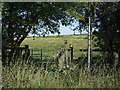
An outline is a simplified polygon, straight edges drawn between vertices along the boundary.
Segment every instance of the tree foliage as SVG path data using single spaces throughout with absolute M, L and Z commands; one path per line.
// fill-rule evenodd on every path
M 36 28 L 33 26 L 39 26 L 40 29 L 43 28 L 53 33 L 59 29 L 59 24 L 61 21 L 62 25 L 66 25 L 65 26 L 70 24 L 70 20 L 73 20 L 69 17 L 68 17 L 65 11 L 66 9 L 66 4 L 58 3 L 47 3 L 49 2 L 43 3 L 27 3 L 23 2 L 25 3 L 20 2 L 20 3 L 15 2 L 10 3 L 10 2 L 8 3 L 4 3 L 3 7 L 3 11 L 2 15 L 3 17 L 3 40 L 4 38 L 8 39 L 8 42 L 10 39 L 10 43 L 9 43 L 11 46 L 20 45 L 21 43 L 26 37 L 30 31 L 33 31 L 33 33 L 35 29 L 38 29 L 38 27 Z M 16 40 L 14 39 L 15 37 L 16 39 Z
M 120 3 L 116 2 L 118 3 L 105 2 L 103 3 L 99 3 L 96 9 L 96 16 L 97 16 L 95 20 L 95 25 L 94 25 L 98 30 L 99 31 L 95 33 L 98 38 L 98 44 L 101 49 L 105 51 L 108 50 L 107 57 L 108 55 L 107 61 L 108 63 L 112 63 L 113 64 L 115 60 L 114 55 L 114 53 L 116 50 L 117 52 L 120 47 L 119 45 L 120 45 L 120 20 L 119 22 L 120 16 Z

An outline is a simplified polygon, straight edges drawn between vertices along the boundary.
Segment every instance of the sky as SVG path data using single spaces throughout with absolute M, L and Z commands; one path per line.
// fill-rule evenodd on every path
M 74 31 L 69 28 L 71 27 L 67 27 L 60 25 L 60 35 L 73 35 L 74 33 Z M 59 35 L 57 33 L 55 34 L 50 34 L 50 36 Z M 80 34 L 80 32 L 76 31 L 75 30 L 75 34 Z M 82 34 L 87 33 L 86 31 L 83 31 Z

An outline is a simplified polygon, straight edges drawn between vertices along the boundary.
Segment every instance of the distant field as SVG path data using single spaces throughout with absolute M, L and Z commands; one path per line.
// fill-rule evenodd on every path
M 70 43 L 73 44 L 74 48 L 77 49 L 83 48 L 87 48 L 87 39 L 84 39 L 88 36 L 84 35 L 79 35 L 75 36 L 71 35 L 72 36 L 67 35 L 65 36 L 48 36 L 44 38 L 42 37 L 35 37 L 35 39 L 34 41 L 32 37 L 30 37 L 26 38 L 22 44 L 22 46 L 25 45 L 29 45 L 31 49 L 42 49 L 40 48 L 45 49 L 60 49 L 64 44 L 64 40 L 67 40 L 68 44 L 67 45 L 68 48 Z
M 53 50 L 60 51 L 60 48 L 63 47 L 64 47 L 64 40 L 67 40 L 67 44 L 66 47 L 69 48 L 69 45 L 72 44 L 75 52 L 74 53 L 74 57 L 78 57 L 79 55 L 79 49 L 83 49 L 87 48 L 87 36 L 86 34 L 84 35 L 72 35 L 58 36 L 48 36 L 44 38 L 42 37 L 35 37 L 35 40 L 33 40 L 33 37 L 27 37 L 22 44 L 22 46 L 25 45 L 29 45 L 30 49 L 38 49 L 49 50 Z

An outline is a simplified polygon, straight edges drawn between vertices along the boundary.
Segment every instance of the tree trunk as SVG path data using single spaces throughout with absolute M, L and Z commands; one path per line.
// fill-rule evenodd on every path
M 110 67 L 113 67 L 114 65 L 114 57 L 115 59 L 114 54 L 113 40 L 113 34 L 111 28 L 110 30 L 110 26 L 108 29 L 107 36 L 108 46 L 107 44 L 108 50 L 108 62 L 110 65 Z

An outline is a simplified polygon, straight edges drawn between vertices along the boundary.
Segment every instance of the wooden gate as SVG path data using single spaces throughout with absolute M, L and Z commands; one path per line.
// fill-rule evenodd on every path
M 55 60 L 56 50 L 51 50 L 37 49 L 31 49 L 31 54 L 30 55 L 35 62 L 38 63 L 55 63 Z
M 32 58 L 35 62 L 43 64 L 41 63 L 47 63 L 52 64 L 52 63 L 56 64 L 59 68 L 60 70 L 64 68 L 68 68 L 71 67 L 73 59 L 73 46 L 71 43 L 70 46 L 71 47 L 67 48 L 66 49 L 67 41 L 66 39 L 63 48 L 62 46 L 60 50 L 51 50 L 37 49 L 31 49 L 31 54 L 30 54 Z
M 73 54 L 72 56 L 73 52 L 73 48 L 72 47 L 68 49 L 67 49 L 63 47 L 63 48 L 60 49 L 60 51 L 56 50 L 51 50 L 37 49 L 31 49 L 30 51 L 30 55 L 35 62 L 37 63 L 44 64 L 42 63 L 51 64 L 56 64 L 59 68 L 60 69 L 67 67 L 69 67 L 71 62 L 73 58 Z

